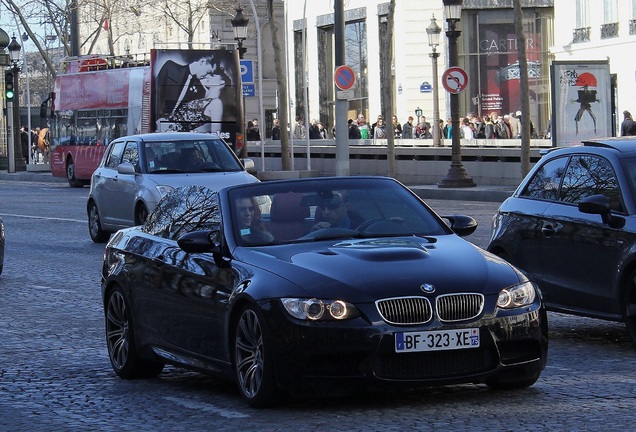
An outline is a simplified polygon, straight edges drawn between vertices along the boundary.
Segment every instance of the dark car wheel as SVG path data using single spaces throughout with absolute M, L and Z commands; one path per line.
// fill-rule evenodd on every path
M 149 213 L 147 208 L 146 207 L 143 203 L 139 203 L 137 206 L 135 213 L 135 223 L 136 225 L 140 225 L 144 223 L 145 222 L 147 218 Z
M 88 223 L 89 233 L 93 242 L 98 243 L 104 243 L 110 238 L 110 234 L 102 229 L 101 224 L 99 213 L 95 202 L 91 201 L 88 205 Z
M 235 327 L 233 348 L 234 354 L 234 369 L 240 392 L 249 405 L 255 407 L 270 406 L 278 400 L 278 392 L 275 380 L 271 355 L 268 348 L 267 339 L 259 313 L 254 307 L 247 306 L 240 313 Z
M 75 188 L 79 188 L 83 187 L 85 183 L 82 181 L 77 180 L 74 171 L 74 163 L 73 161 L 70 157 L 67 162 L 66 169 L 66 173 L 68 182 L 71 187 Z
M 633 344 L 636 345 L 636 272 L 631 274 L 626 286 L 624 298 L 624 319 L 629 337 Z
M 160 374 L 164 367 L 162 363 L 140 359 L 136 350 L 134 331 L 128 303 L 123 292 L 119 286 L 110 291 L 106 301 L 106 309 L 105 314 L 107 347 L 111 364 L 116 374 L 122 378 L 129 379 L 148 377 L 155 377 Z

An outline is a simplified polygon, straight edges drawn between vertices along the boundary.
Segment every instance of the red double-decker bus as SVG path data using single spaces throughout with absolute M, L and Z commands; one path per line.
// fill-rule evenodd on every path
M 109 58 L 90 56 L 69 58 L 63 62 L 64 72 L 57 77 L 52 98 L 50 123 L 51 169 L 53 177 L 66 177 L 71 187 L 81 187 L 90 182 L 90 177 L 100 162 L 107 145 L 114 139 L 122 136 L 153 132 L 193 131 L 215 133 L 228 142 L 237 153 L 244 153 L 242 86 L 238 53 L 234 50 L 152 50 L 148 61 L 132 61 L 126 58 Z

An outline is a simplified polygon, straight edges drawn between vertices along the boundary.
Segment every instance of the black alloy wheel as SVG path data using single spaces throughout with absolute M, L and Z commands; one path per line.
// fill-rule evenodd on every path
M 162 363 L 141 359 L 136 351 L 134 331 L 130 314 L 130 309 L 123 290 L 119 287 L 115 287 L 110 292 L 107 298 L 105 311 L 107 347 L 112 368 L 118 376 L 127 379 L 155 377 L 160 374 L 164 367 Z
M 278 392 L 274 375 L 274 369 L 267 345 L 267 339 L 259 313 L 253 306 L 247 306 L 240 313 L 236 325 L 234 336 L 234 368 L 237 381 L 241 394 L 250 406 L 257 407 L 270 406 L 278 400 Z

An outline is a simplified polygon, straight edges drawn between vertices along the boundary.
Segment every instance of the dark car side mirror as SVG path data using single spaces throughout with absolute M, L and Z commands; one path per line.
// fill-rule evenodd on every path
M 446 219 L 450 222 L 450 227 L 454 233 L 461 237 L 467 236 L 472 234 L 476 229 L 478 225 L 477 221 L 473 218 L 465 215 L 445 215 L 441 217 Z
M 603 223 L 615 229 L 622 228 L 626 221 L 622 218 L 611 215 L 611 207 L 609 198 L 602 194 L 597 194 L 582 199 L 578 204 L 578 208 L 582 213 L 591 214 L 597 214 L 601 216 Z
M 207 253 L 220 254 L 221 252 L 220 242 L 216 241 L 219 233 L 218 231 L 193 231 L 180 236 L 177 242 L 180 248 L 187 253 Z

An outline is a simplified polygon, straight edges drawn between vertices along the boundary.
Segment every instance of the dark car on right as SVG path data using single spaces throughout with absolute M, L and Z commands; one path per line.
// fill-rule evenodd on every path
M 609 320 L 625 322 L 631 341 L 636 345 L 636 137 L 599 139 L 584 141 L 582 145 L 550 151 L 540 159 L 510 198 L 503 202 L 494 217 L 492 236 L 487 249 L 523 270 L 541 288 L 548 310 Z

